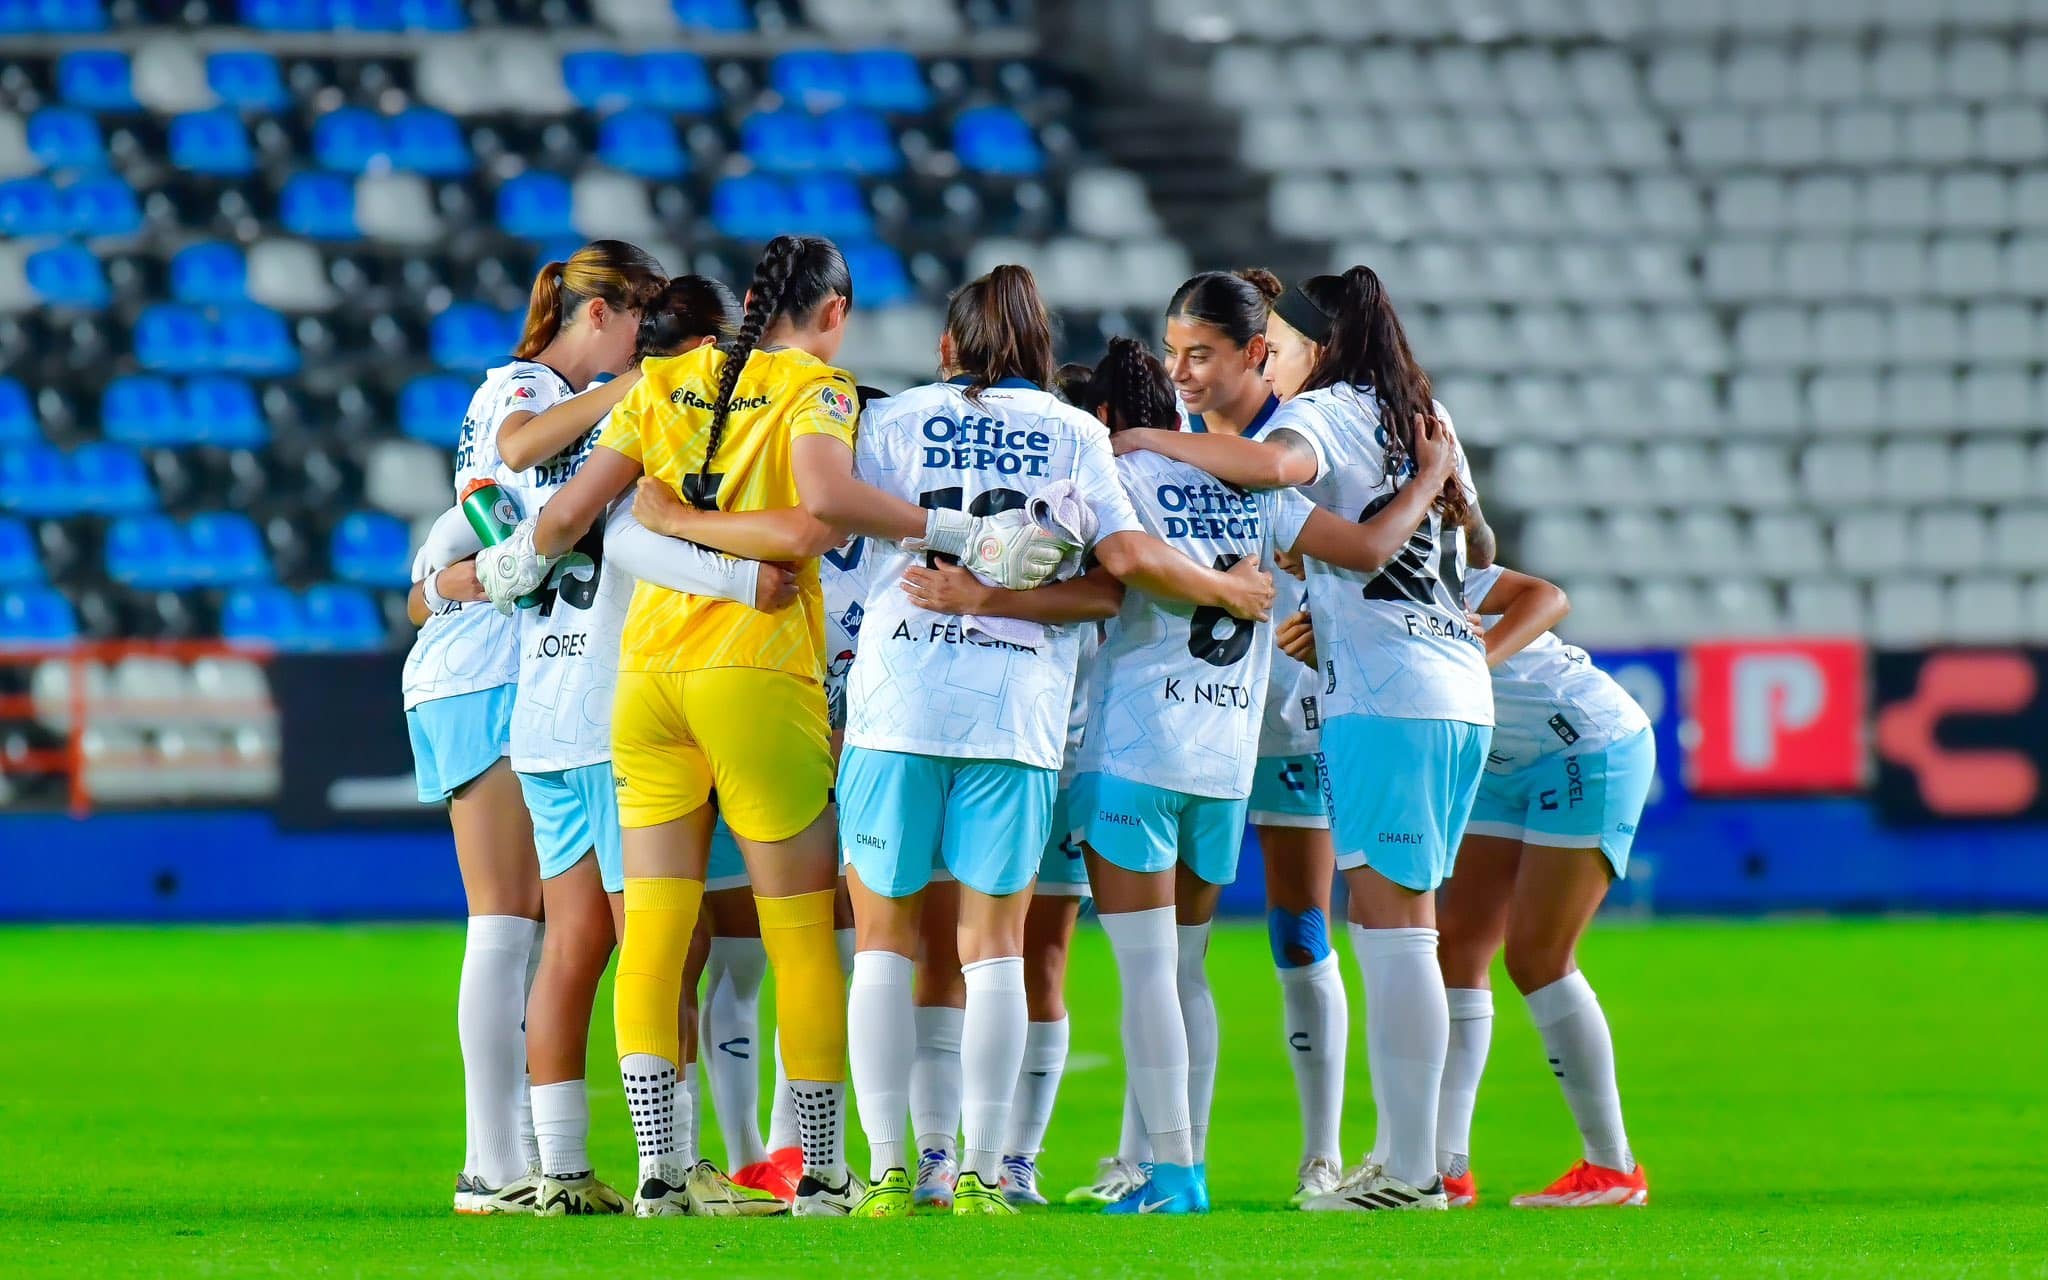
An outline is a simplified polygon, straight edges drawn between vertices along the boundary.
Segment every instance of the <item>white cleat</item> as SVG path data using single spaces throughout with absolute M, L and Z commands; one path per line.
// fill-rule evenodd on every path
M 860 1201 L 865 1191 L 865 1184 L 842 1166 L 840 1173 L 843 1180 L 836 1188 L 806 1172 L 799 1181 L 792 1210 L 793 1216 L 846 1217 Z
M 624 1214 L 627 1207 L 625 1200 L 612 1188 L 595 1178 L 594 1174 L 586 1172 L 573 1177 L 559 1178 L 543 1177 L 536 1215 L 546 1217 Z
M 684 1186 L 671 1183 L 660 1177 L 649 1177 L 642 1180 L 633 1205 L 634 1217 L 649 1218 L 668 1216 L 688 1216 L 691 1212 L 689 1200 Z
M 1316 1156 L 1305 1159 L 1298 1168 L 1297 1185 L 1289 1203 L 1300 1208 L 1310 1199 L 1336 1191 L 1343 1182 L 1342 1172 L 1337 1163 L 1327 1157 Z
M 931 1207 L 942 1211 L 951 1210 L 958 1176 L 958 1165 L 956 1159 L 942 1150 L 926 1149 L 921 1152 L 914 1184 L 914 1204 L 918 1207 Z
M 1100 1160 L 1095 1181 L 1089 1185 L 1069 1191 L 1064 1198 L 1066 1204 L 1113 1204 L 1126 1198 L 1149 1182 L 1149 1166 L 1117 1157 L 1108 1157 Z
M 1034 1156 L 1007 1155 L 1003 1158 L 1000 1179 L 1000 1188 L 1006 1200 L 1014 1206 L 1044 1206 L 1050 1203 L 1039 1187 L 1039 1175 Z
M 721 1217 L 755 1217 L 780 1215 L 788 1212 L 790 1206 L 772 1193 L 736 1184 L 708 1160 L 701 1160 L 685 1174 L 684 1193 L 691 1213 L 696 1216 Z
M 465 1190 L 459 1178 L 457 1187 L 456 1211 L 468 1215 L 482 1216 L 503 1215 L 531 1215 L 537 1212 L 540 1201 L 543 1179 L 536 1173 L 529 1173 L 499 1188 L 491 1188 L 478 1177 L 468 1178 L 466 1207 L 463 1198 Z
M 1300 1206 L 1308 1212 L 1358 1212 L 1419 1210 L 1424 1211 L 1444 1211 L 1449 1207 L 1441 1178 L 1435 1179 L 1427 1188 L 1419 1188 L 1393 1177 L 1374 1165 L 1366 1165 L 1332 1191 L 1306 1200 Z

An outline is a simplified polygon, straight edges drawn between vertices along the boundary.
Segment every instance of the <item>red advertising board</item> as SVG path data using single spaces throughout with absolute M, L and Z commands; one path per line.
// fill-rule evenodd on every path
M 1867 701 L 1865 649 L 1860 642 L 1843 640 L 1779 640 L 1706 643 L 1693 647 L 1691 717 L 1696 737 L 1690 756 L 1691 786 L 1699 793 L 1751 793 L 1848 792 L 1861 789 L 1865 778 Z

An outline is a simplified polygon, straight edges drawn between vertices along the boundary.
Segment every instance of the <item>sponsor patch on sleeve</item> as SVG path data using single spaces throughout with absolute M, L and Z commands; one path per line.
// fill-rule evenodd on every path
M 835 387 L 828 386 L 821 389 L 820 398 L 825 413 L 837 421 L 844 423 L 851 421 L 856 411 L 855 401 L 844 392 Z

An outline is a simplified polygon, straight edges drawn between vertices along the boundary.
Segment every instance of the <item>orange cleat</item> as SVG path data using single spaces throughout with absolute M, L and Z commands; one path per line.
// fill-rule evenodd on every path
M 1464 1174 L 1455 1176 L 1447 1174 L 1442 1176 L 1448 1207 L 1453 1209 L 1474 1207 L 1478 1202 L 1476 1176 L 1468 1169 Z
M 737 1185 L 768 1193 L 785 1202 L 793 1202 L 796 1192 L 796 1183 L 776 1160 L 772 1159 L 745 1166 L 731 1174 L 731 1181 Z
M 796 1145 L 771 1151 L 768 1160 L 779 1169 L 793 1186 L 800 1182 L 804 1171 L 802 1149 Z
M 1592 1164 L 1582 1158 L 1561 1177 L 1542 1192 L 1515 1196 L 1510 1200 L 1513 1207 L 1536 1208 L 1645 1207 L 1649 1199 L 1646 1171 L 1639 1163 L 1633 1171 L 1625 1172 Z

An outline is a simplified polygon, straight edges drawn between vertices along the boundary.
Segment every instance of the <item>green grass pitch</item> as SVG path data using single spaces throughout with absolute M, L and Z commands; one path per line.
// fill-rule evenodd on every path
M 0 1200 L 0 1275 L 686 1276 L 708 1262 L 723 1276 L 1410 1275 L 2048 1275 L 2048 1077 L 2042 1047 L 2048 920 L 1617 924 L 1595 932 L 1583 961 L 1614 1022 L 1632 1137 L 1653 1178 L 1649 1210 L 1536 1214 L 1506 1208 L 1509 1193 L 1541 1185 L 1578 1155 L 1574 1133 L 1520 1001 L 1504 997 L 1474 1136 L 1483 1207 L 1445 1215 L 1311 1216 L 1285 1210 L 1299 1137 L 1274 980 L 1258 927 L 1221 929 L 1210 957 L 1226 1036 L 1209 1164 L 1218 1211 L 1206 1220 L 1108 1219 L 1060 1209 L 1003 1221 L 471 1220 L 447 1211 L 463 1125 L 452 1008 L 461 937 L 454 927 L 0 931 L 0 1140 L 8 1170 Z M 1073 1186 L 1115 1139 L 1120 1094 L 1112 966 L 1099 929 L 1084 923 L 1071 979 L 1075 1052 L 1045 1157 L 1050 1188 Z M 630 1182 L 630 1144 L 603 1012 L 593 1035 L 594 1147 L 602 1174 Z M 1357 985 L 1354 997 L 1347 1155 L 1354 1159 L 1371 1134 Z

